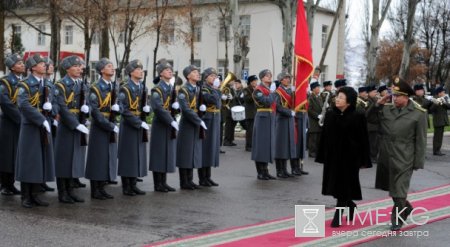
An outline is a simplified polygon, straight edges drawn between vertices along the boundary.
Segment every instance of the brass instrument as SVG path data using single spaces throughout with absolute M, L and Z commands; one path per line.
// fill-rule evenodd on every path
M 325 118 L 325 114 L 328 107 L 328 103 L 330 95 L 330 92 L 322 92 L 326 94 L 326 98 L 325 98 L 321 113 L 322 118 L 320 119 L 319 120 L 319 126 L 321 126 L 322 127 L 324 123 Z
M 238 80 L 237 79 L 237 78 L 232 72 L 228 72 L 226 77 L 223 81 L 220 87 L 220 91 L 222 91 L 228 84 L 229 83 L 232 81 Z
M 357 99 L 357 104 L 359 104 L 363 106 L 365 108 L 369 107 L 368 106 L 368 102 L 366 102 L 360 98 L 358 96 Z

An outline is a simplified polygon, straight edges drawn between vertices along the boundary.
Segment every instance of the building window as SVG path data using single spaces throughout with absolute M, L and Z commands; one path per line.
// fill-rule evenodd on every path
M 201 60 L 197 59 L 194 59 L 193 64 L 195 66 L 199 68 L 201 68 Z
M 202 30 L 202 18 L 194 18 L 194 42 L 201 42 Z
M 73 44 L 73 26 L 71 25 L 66 25 L 65 28 L 65 34 L 64 36 L 65 44 L 69 45 Z
M 16 36 L 21 37 L 21 25 L 19 25 L 13 24 L 12 27 L 13 32 Z
M 97 31 L 95 31 L 92 35 L 91 39 L 91 43 L 94 44 L 99 44 L 100 42 L 100 33 Z
M 39 46 L 45 46 L 45 35 L 40 32 L 38 32 L 38 42 L 37 42 Z M 46 30 L 46 28 L 45 24 L 39 24 L 37 28 L 43 32 L 47 31 Z
M 250 30 L 251 24 L 250 20 L 250 15 L 242 15 L 244 16 L 240 16 L 240 22 L 239 26 L 240 28 L 240 32 L 241 36 L 247 36 L 249 41 L 250 37 Z
M 169 43 L 174 43 L 175 23 L 173 19 L 167 19 L 165 22 L 164 28 L 161 33 L 161 41 L 164 43 L 168 44 Z
M 322 48 L 325 48 L 327 40 L 328 34 L 328 26 L 326 25 L 322 25 L 322 39 L 321 44 Z
M 226 64 L 226 60 L 224 59 L 219 59 L 217 65 L 217 69 L 218 75 L 221 75 L 222 79 L 225 79 L 225 75 L 226 71 L 225 70 Z
M 321 82 L 323 82 L 327 80 L 328 67 L 327 65 L 323 65 L 321 72 L 320 78 Z
M 91 64 L 89 74 L 90 79 L 91 83 L 91 84 L 97 81 L 100 77 L 100 75 L 95 68 L 98 61 L 91 61 L 90 64 Z
M 122 30 L 119 34 L 118 41 L 120 43 L 124 43 L 125 36 L 125 32 L 123 31 Z
M 228 42 L 230 39 L 230 27 L 225 21 L 225 25 L 223 25 L 224 18 L 220 18 L 219 21 L 219 40 L 220 42 L 224 42 L 226 38 L 225 39 L 225 34 L 227 34 Z

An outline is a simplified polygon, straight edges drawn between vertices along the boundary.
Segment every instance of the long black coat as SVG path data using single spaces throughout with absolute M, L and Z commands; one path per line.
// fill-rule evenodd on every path
M 221 118 L 220 114 L 221 104 L 221 94 L 220 90 L 214 89 L 209 85 L 205 83 L 202 89 L 202 93 L 204 102 L 207 107 L 206 112 L 202 118 L 202 119 L 207 127 L 205 140 L 203 140 L 202 149 L 202 167 L 219 167 L 220 141 L 220 122 Z
M 327 112 L 320 141 L 318 154 L 315 162 L 324 163 L 322 190 L 322 194 L 327 195 L 331 195 L 337 199 L 358 200 L 362 199 L 359 177 L 359 169 L 362 167 L 371 167 L 368 135 L 365 114 L 355 111 L 354 107 L 351 106 L 343 112 L 334 107 Z

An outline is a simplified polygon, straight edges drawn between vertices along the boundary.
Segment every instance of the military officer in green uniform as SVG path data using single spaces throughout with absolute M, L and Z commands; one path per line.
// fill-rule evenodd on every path
M 380 119 L 380 130 L 381 134 L 380 157 L 377 170 L 377 176 L 382 176 L 383 187 L 389 189 L 389 194 L 392 198 L 394 203 L 391 216 L 391 230 L 399 230 L 402 226 L 404 222 L 413 209 L 412 205 L 406 200 L 411 178 L 414 170 L 423 169 L 424 165 L 426 145 L 426 133 L 427 127 L 426 114 L 426 110 L 413 102 L 408 98 L 414 94 L 413 89 L 403 80 L 396 78 L 393 85 L 392 92 L 392 104 L 386 102 L 390 95 L 387 95 L 377 101 L 376 107 L 371 109 L 378 111 Z M 383 166 L 383 171 L 380 172 L 379 166 Z
M 433 136 L 433 155 L 440 156 L 446 155 L 441 152 L 442 143 L 444 130 L 445 126 L 449 125 L 448 113 L 447 112 L 450 107 L 450 102 L 449 98 L 445 94 L 445 90 L 443 86 L 441 86 L 436 88 L 434 92 L 435 98 L 435 102 L 430 108 L 430 113 L 432 114 L 433 118 L 434 135 Z
M 322 128 L 319 124 L 320 119 L 324 117 L 322 113 L 323 104 L 322 99 L 320 96 L 320 86 L 318 82 L 310 83 L 311 94 L 308 98 L 308 102 L 309 106 L 308 111 L 309 126 L 308 131 L 308 149 L 309 157 L 316 157 L 317 152 Z

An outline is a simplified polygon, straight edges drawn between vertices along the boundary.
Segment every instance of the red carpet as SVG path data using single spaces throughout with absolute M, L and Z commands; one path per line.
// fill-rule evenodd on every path
M 365 221 L 359 220 L 356 215 L 354 223 L 350 222 L 346 222 L 347 218 L 343 217 L 343 225 L 338 228 L 332 228 L 329 226 L 334 212 L 334 208 L 326 212 L 325 237 L 321 238 L 294 238 L 294 218 L 281 219 L 240 227 L 217 231 L 185 238 L 172 240 L 160 243 L 156 243 L 148 246 L 219 246 L 224 247 L 247 246 L 315 246 L 319 245 L 324 246 L 348 246 L 388 236 L 394 234 L 398 235 L 408 233 L 406 232 L 389 232 L 390 213 L 392 208 L 392 201 L 389 197 L 385 199 L 358 204 L 358 210 L 359 216 L 363 219 L 366 217 Z M 450 185 L 447 185 L 409 194 L 408 199 L 416 210 L 408 220 L 406 225 L 401 229 L 403 231 L 419 226 L 413 223 L 420 224 L 424 222 L 429 223 L 450 217 Z M 375 208 L 379 208 L 378 213 L 378 224 L 376 224 L 376 215 Z M 372 217 L 372 223 L 368 220 Z M 411 223 L 412 218 L 416 221 Z

